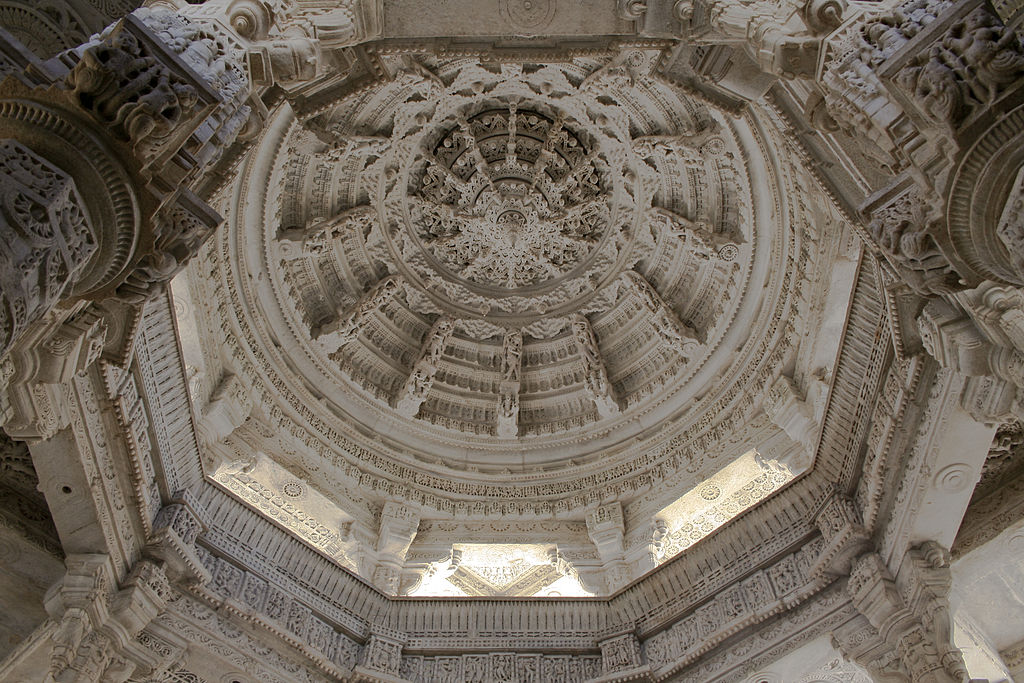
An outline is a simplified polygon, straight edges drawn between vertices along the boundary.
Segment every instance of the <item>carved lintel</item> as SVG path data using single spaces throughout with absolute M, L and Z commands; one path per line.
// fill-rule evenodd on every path
M 640 647 L 637 636 L 633 633 L 626 633 L 600 641 L 599 645 L 602 657 L 602 671 L 607 676 L 613 674 L 617 675 L 613 680 L 622 680 L 621 675 L 627 672 L 638 674 L 642 666 Z
M 383 678 L 375 674 L 383 674 L 386 680 L 397 680 L 401 665 L 402 643 L 396 639 L 376 634 L 372 634 L 368 640 L 360 656 L 360 665 L 355 668 L 355 680 L 379 681 Z

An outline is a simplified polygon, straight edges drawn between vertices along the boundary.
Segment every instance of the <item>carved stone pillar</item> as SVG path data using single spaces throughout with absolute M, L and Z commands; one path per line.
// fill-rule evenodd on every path
M 977 285 L 985 279 L 1017 284 L 1024 282 L 1022 251 L 1024 232 L 1019 216 L 1024 158 L 1024 44 L 982 0 L 964 2 L 911 0 L 893 9 L 871 15 L 843 28 L 835 37 L 836 44 L 820 75 L 827 108 L 837 125 L 867 142 L 871 153 L 899 175 L 862 207 L 872 247 L 920 294 L 933 295 Z
M 961 654 L 953 644 L 947 597 L 951 583 L 947 552 L 935 543 L 927 542 L 911 549 L 904 558 L 894 577 L 880 556 L 872 551 L 854 561 L 847 588 L 851 601 L 870 624 L 858 636 L 842 628 L 837 635 L 846 653 L 880 680 L 904 680 L 916 683 L 961 683 L 968 678 Z
M 70 555 L 66 558 L 67 574 L 46 593 L 45 605 L 50 617 L 4 665 L 4 671 L 19 680 L 78 683 L 103 681 L 121 683 L 133 675 L 151 673 L 159 660 L 145 645 L 146 638 L 136 639 L 162 611 L 171 595 L 171 589 L 162 564 L 145 559 L 138 561 L 122 581 L 117 580 L 108 555 Z

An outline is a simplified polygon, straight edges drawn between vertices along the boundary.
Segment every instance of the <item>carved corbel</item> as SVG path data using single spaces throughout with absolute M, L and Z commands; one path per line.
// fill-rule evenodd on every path
M 628 289 L 639 301 L 643 309 L 651 315 L 652 324 L 660 337 L 668 344 L 676 348 L 687 358 L 692 358 L 701 347 L 697 332 L 682 322 L 643 275 L 633 270 L 626 270 L 620 277 Z
M 996 345 L 984 335 L 963 311 L 942 300 L 934 300 L 925 307 L 918 319 L 922 341 L 925 349 L 942 365 L 970 378 L 963 400 L 965 409 L 981 422 L 998 421 L 1017 412 L 1016 402 L 1020 387 L 1024 387 L 1024 354 L 1014 348 Z
M 147 555 L 159 559 L 166 567 L 169 577 L 174 581 L 180 581 L 187 585 L 201 585 L 209 582 L 211 576 L 209 571 L 202 562 L 196 550 L 196 538 L 205 531 L 205 527 L 198 513 L 199 504 L 188 492 L 182 492 L 177 499 L 164 506 L 157 515 L 153 524 L 153 530 L 146 548 Z
M 397 412 L 409 418 L 415 417 L 433 385 L 434 378 L 439 368 L 440 359 L 455 327 L 455 320 L 443 315 L 429 329 L 419 356 L 394 405 Z
M 387 276 L 369 289 L 352 310 L 346 313 L 339 311 L 334 320 L 311 330 L 312 337 L 321 341 L 332 352 L 339 350 L 356 339 L 373 314 L 399 293 L 401 289 L 401 279 L 396 276 Z
M 209 444 L 216 443 L 226 438 L 245 422 L 253 408 L 253 402 L 248 389 L 236 375 L 231 374 L 224 377 L 213 393 L 210 402 L 206 407 L 202 418 L 197 427 L 205 442 Z
M 569 322 L 583 366 L 584 378 L 584 389 L 594 403 L 599 415 L 603 418 L 616 416 L 621 410 L 621 405 L 610 382 L 595 334 L 589 320 L 581 314 L 575 314 Z
M 39 324 L 32 333 L 21 339 L 2 361 L 0 375 L 5 381 L 0 382 L 0 412 L 5 419 L 4 428 L 13 439 L 34 441 L 49 438 L 70 423 L 70 415 L 63 387 L 76 376 L 88 369 L 102 354 L 106 339 L 107 323 L 89 310 L 54 328 Z

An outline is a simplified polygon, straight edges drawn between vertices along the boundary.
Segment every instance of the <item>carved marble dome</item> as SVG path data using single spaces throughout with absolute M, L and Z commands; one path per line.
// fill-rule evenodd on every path
M 247 182 L 234 220 L 247 228 L 225 233 L 217 263 L 226 286 L 218 294 L 240 324 L 239 351 L 252 359 L 254 391 L 274 389 L 276 407 L 340 457 L 377 468 L 415 467 L 424 489 L 441 492 L 454 480 L 481 496 L 529 486 L 541 500 L 564 491 L 564 480 L 643 460 L 632 476 L 672 459 L 670 444 L 689 443 L 726 415 L 713 407 L 744 403 L 773 373 L 778 331 L 797 284 L 789 275 L 794 259 L 783 216 L 758 215 L 748 182 L 751 172 L 770 177 L 764 158 L 774 143 L 756 138 L 746 122 L 733 120 L 665 82 L 638 76 L 653 56 L 629 50 L 610 65 L 586 59 L 554 65 L 514 64 L 496 67 L 467 59 L 431 60 L 428 67 L 408 55 L 398 65 L 398 78 L 346 96 L 319 115 L 314 132 L 283 111 L 245 172 Z
M 1024 0 L 145 0 L 0 0 L 0 580 L 0 680 L 21 683 L 530 682 L 933 683 L 1024 680 L 1024 296 Z
M 330 499 L 350 482 L 450 514 L 582 517 L 583 508 L 619 495 L 669 502 L 755 447 L 767 461 L 784 457 L 793 448 L 761 410 L 761 400 L 785 373 L 824 386 L 838 338 L 801 345 L 800 331 L 823 320 L 826 294 L 839 303 L 831 318 L 843 315 L 841 287 L 829 287 L 821 246 L 807 244 L 804 227 L 814 220 L 832 235 L 831 254 L 842 241 L 842 222 L 817 187 L 801 182 L 772 111 L 737 117 L 651 72 L 658 50 L 625 49 L 609 58 L 581 57 L 553 63 L 503 63 L 411 53 L 381 56 L 392 77 L 334 97 L 300 119 L 289 107 L 279 108 L 248 158 L 226 207 L 229 226 L 204 255 L 191 293 L 208 315 L 207 355 L 228 355 L 265 428 L 246 426 L 233 437 L 239 458 L 256 450 L 282 466 L 312 478 Z M 201 405 L 217 387 L 208 386 L 196 396 Z M 287 433 L 302 445 L 283 445 Z

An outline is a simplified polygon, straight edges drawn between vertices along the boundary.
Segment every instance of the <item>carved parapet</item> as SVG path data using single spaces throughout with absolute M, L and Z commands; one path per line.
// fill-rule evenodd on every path
M 637 636 L 631 632 L 601 640 L 599 646 L 601 651 L 603 676 L 599 677 L 597 681 L 612 680 L 618 681 L 625 680 L 643 680 L 649 677 L 649 667 L 643 664 L 640 646 Z
M 366 681 L 399 680 L 399 673 L 402 662 L 402 643 L 398 639 L 376 634 L 372 634 L 364 646 L 360 656 L 360 662 L 355 671 L 355 680 Z

